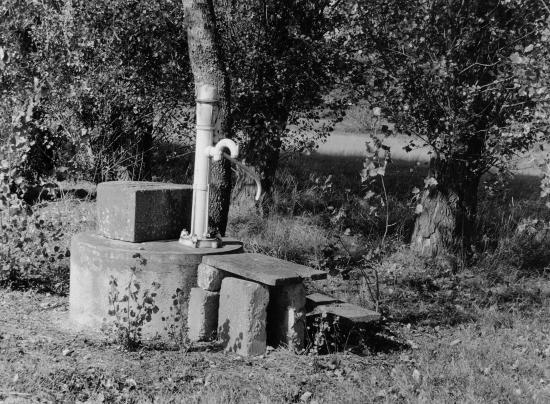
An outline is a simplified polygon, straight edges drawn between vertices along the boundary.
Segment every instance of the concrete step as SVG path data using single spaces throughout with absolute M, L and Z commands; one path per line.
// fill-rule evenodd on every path
M 339 302 L 333 302 L 335 303 L 323 304 L 317 306 L 307 313 L 307 317 L 312 316 L 321 315 L 325 313 L 340 317 L 349 321 L 355 324 L 359 324 L 377 322 L 379 321 L 381 317 L 380 313 L 355 305 L 349 303 Z
M 204 257 L 203 263 L 229 273 L 235 276 L 260 283 L 269 286 L 279 286 L 302 282 L 304 279 L 317 280 L 326 278 L 327 273 L 323 271 L 319 271 L 305 266 L 257 253 L 246 253 L 242 254 L 219 255 Z
M 341 303 L 342 301 L 331 296 L 325 295 L 321 293 L 314 293 L 306 296 L 306 309 L 309 311 L 313 310 L 316 307 L 323 304 L 336 303 Z

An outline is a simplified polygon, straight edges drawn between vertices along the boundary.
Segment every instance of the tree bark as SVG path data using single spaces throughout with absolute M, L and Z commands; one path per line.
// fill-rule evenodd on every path
M 187 31 L 190 62 L 196 88 L 205 84 L 216 86 L 218 90 L 219 101 L 218 120 L 214 137 L 214 142 L 225 137 L 230 138 L 232 125 L 230 113 L 230 89 L 229 76 L 226 68 L 221 40 L 217 31 L 215 14 L 212 0 L 184 0 L 183 5 L 187 20 Z M 232 180 L 230 162 L 223 158 L 220 162 L 212 162 L 211 167 L 209 213 L 209 224 L 211 233 L 225 235 L 232 185 Z
M 421 213 L 417 216 L 411 242 L 411 249 L 424 256 L 434 257 L 446 253 L 467 256 L 471 253 L 470 247 L 473 240 L 477 210 L 478 188 L 480 177 L 466 161 L 458 159 L 443 161 L 431 160 L 429 177 L 437 179 L 437 185 L 429 187 L 423 192 L 420 203 L 422 207 Z
M 151 180 L 152 170 L 152 163 L 151 159 L 152 155 L 153 139 L 153 124 L 148 121 L 143 121 L 141 125 L 142 130 L 136 146 L 137 160 L 134 168 L 133 166 L 133 174 L 131 178 L 141 180 Z M 152 117 L 152 113 L 147 115 Z

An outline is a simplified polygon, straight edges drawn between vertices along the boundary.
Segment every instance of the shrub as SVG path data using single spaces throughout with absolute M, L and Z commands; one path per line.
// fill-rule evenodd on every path
M 0 213 L 0 224 L 1 228 L 0 239 L 0 285 L 18 289 L 25 289 L 31 287 L 35 287 L 41 290 L 65 294 L 68 288 L 68 259 L 70 253 L 64 242 L 65 233 L 62 225 L 57 221 L 49 219 L 43 219 L 38 213 L 31 213 L 23 209 L 14 212 L 10 215 Z

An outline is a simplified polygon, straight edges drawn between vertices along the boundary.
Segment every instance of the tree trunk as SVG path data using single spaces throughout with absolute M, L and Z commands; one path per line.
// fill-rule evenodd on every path
M 214 134 L 214 142 L 225 137 L 230 138 L 232 124 L 230 114 L 230 89 L 229 78 L 225 65 L 222 45 L 217 31 L 215 14 L 212 0 L 184 0 L 183 4 L 187 20 L 187 31 L 190 62 L 196 88 L 205 84 L 216 86 L 218 90 L 219 102 L 218 122 L 216 126 L 218 128 Z M 219 162 L 212 162 L 211 167 L 209 213 L 209 221 L 210 231 L 215 234 L 225 235 L 232 185 L 231 169 L 229 160 L 223 159 Z
M 143 180 L 151 180 L 152 170 L 152 159 L 151 159 L 153 143 L 153 126 L 151 122 L 145 121 L 141 123 L 141 133 L 136 146 L 137 162 L 133 169 L 133 173 L 132 178 Z
M 457 254 L 468 256 L 471 251 L 470 247 L 473 240 L 476 216 L 478 188 L 480 176 L 472 170 L 464 160 L 440 161 L 432 158 L 429 177 L 437 179 L 437 185 L 427 187 L 423 194 L 420 202 L 422 209 L 416 220 L 410 248 L 424 256 L 434 257 L 444 253 Z

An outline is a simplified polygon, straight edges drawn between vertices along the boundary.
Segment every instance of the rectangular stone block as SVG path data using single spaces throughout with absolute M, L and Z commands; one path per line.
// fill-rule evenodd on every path
M 294 350 L 299 350 L 304 347 L 306 320 L 305 314 L 306 296 L 304 284 L 301 283 L 270 288 L 270 298 L 267 310 L 267 333 L 268 337 L 267 341 L 270 346 L 276 347 L 282 344 Z
M 192 186 L 163 183 L 131 181 L 113 181 L 99 184 L 97 190 L 97 221 L 99 234 L 108 238 L 132 242 L 138 242 L 173 239 L 179 238 L 180 233 L 184 228 L 189 229 L 191 213 Z
M 216 334 L 216 330 L 218 319 L 219 293 L 207 291 L 200 288 L 192 288 L 190 294 L 188 310 L 188 338 L 192 341 L 204 341 L 213 339 Z
M 218 336 L 227 351 L 234 352 L 243 356 L 252 356 L 261 355 L 266 352 L 266 311 L 269 299 L 269 293 L 266 287 L 257 283 L 235 278 L 224 278 L 221 285 L 218 321 Z
M 217 269 L 208 265 L 200 263 L 198 267 L 198 278 L 197 282 L 199 287 L 205 290 L 212 291 L 219 291 L 221 287 L 221 284 L 224 277 L 224 273 Z

